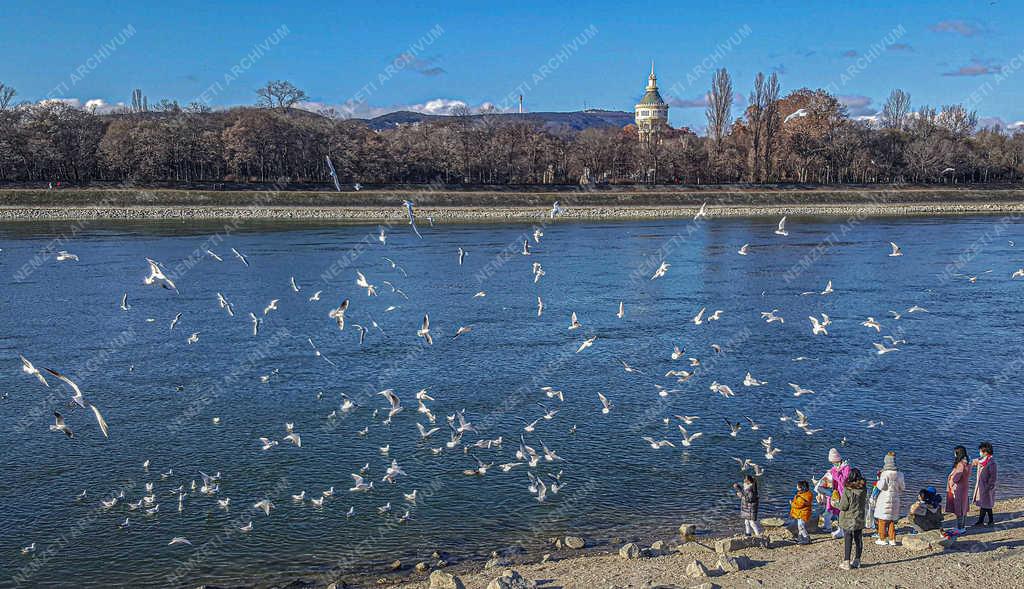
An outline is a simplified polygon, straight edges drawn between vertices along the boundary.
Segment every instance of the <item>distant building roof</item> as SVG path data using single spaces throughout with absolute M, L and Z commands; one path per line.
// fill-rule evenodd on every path
M 654 65 L 652 61 L 651 71 L 645 93 L 638 104 L 638 105 L 645 105 L 649 106 L 654 105 L 666 105 L 658 90 L 656 78 L 654 71 Z

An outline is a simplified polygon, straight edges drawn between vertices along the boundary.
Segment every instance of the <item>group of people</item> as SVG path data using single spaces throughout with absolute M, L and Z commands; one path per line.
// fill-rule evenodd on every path
M 812 488 L 808 481 L 799 481 L 790 504 L 790 516 L 796 522 L 799 544 L 810 544 L 808 524 L 813 514 L 815 501 L 822 506 L 823 528 L 837 539 L 844 538 L 844 557 L 840 567 L 847 570 L 859 567 L 863 549 L 863 531 L 875 527 L 878 537 L 875 544 L 896 546 L 896 524 L 901 514 L 901 495 L 907 490 L 904 474 L 897 468 L 895 452 L 888 452 L 873 484 L 869 484 L 860 470 L 851 466 L 836 448 L 831 448 L 828 457 L 831 466 Z M 950 535 L 965 534 L 967 514 L 972 501 L 981 511 L 975 526 L 993 526 L 997 472 L 992 443 L 984 442 L 979 445 L 977 458 L 971 460 L 964 446 L 954 447 L 953 467 L 947 478 L 945 512 L 955 515 L 955 528 L 949 531 Z M 908 509 L 908 520 L 916 532 L 941 529 L 944 516 L 941 497 L 933 486 L 920 490 L 916 501 Z M 742 482 L 733 486 L 740 503 L 740 512 L 747 536 L 763 534 L 758 520 L 759 500 L 757 480 L 748 474 Z M 976 470 L 976 482 L 972 496 L 970 486 L 972 468 Z

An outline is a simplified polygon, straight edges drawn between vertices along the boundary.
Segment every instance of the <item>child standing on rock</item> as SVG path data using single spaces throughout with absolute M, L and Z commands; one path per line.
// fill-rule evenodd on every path
M 795 520 L 798 530 L 798 544 L 810 544 L 810 539 L 807 526 L 812 514 L 813 498 L 807 481 L 802 480 L 797 483 L 797 492 L 791 501 L 791 505 L 790 516 Z
M 852 568 L 859 568 L 863 549 L 863 534 L 867 501 L 867 493 L 865 489 L 865 480 L 858 469 L 854 468 L 849 471 L 842 495 L 837 506 L 840 512 L 839 517 L 839 527 L 844 533 L 844 559 L 840 565 L 841 569 L 848 570 Z M 851 562 L 851 550 L 855 547 L 854 557 Z
M 745 536 L 750 537 L 752 534 L 756 536 L 761 536 L 762 532 L 758 522 L 759 500 L 757 483 L 753 476 L 746 475 L 742 484 L 737 483 L 733 485 L 736 495 L 740 500 L 740 514 L 744 521 L 745 531 Z

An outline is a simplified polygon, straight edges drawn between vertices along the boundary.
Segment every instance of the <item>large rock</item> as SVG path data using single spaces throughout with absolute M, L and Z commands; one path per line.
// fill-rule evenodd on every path
M 686 571 L 687 576 L 698 579 L 703 579 L 708 577 L 708 570 L 706 566 L 698 560 L 694 560 L 687 566 Z
M 694 524 L 684 523 L 679 526 L 679 532 L 681 539 L 685 542 L 694 541 L 696 537 L 697 526 Z
M 429 570 L 430 566 L 427 562 L 421 561 L 414 566 L 415 570 L 420 573 L 423 573 Z
M 737 572 L 751 568 L 751 562 L 749 558 L 745 556 L 731 556 L 727 554 L 722 554 L 719 559 L 716 567 L 724 573 Z
M 435 570 L 430 575 L 429 580 L 430 582 L 429 589 L 465 589 L 463 582 L 458 576 L 443 571 Z
M 585 541 L 582 537 L 574 536 L 566 536 L 563 542 L 565 546 L 570 549 L 577 550 L 585 548 Z
M 620 548 L 619 553 L 620 556 L 627 559 L 636 559 L 641 557 L 642 551 L 639 545 L 631 542 L 624 545 Z
M 769 539 L 765 537 L 759 537 L 753 536 L 749 537 L 739 536 L 719 540 L 715 542 L 715 551 L 719 554 L 726 554 L 736 551 L 751 548 L 769 548 Z
M 956 538 L 948 538 L 939 530 L 934 530 L 913 535 L 904 536 L 902 542 L 905 547 L 911 550 L 943 550 L 950 546 L 955 542 Z
M 536 589 L 536 584 L 533 580 L 528 580 L 523 577 L 516 571 L 510 569 L 505 571 L 502 575 L 492 581 L 487 585 L 487 589 Z

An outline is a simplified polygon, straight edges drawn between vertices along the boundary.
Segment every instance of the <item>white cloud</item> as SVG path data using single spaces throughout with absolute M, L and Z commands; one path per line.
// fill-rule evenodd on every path
M 51 98 L 49 99 L 44 99 L 39 101 L 38 104 L 43 106 L 51 104 L 65 104 L 72 107 L 77 108 L 81 108 L 81 103 L 79 99 L 75 98 Z

